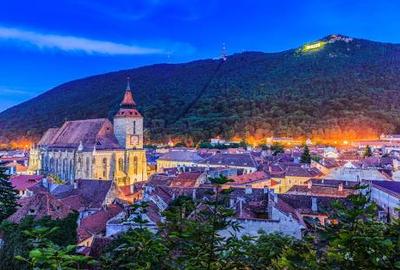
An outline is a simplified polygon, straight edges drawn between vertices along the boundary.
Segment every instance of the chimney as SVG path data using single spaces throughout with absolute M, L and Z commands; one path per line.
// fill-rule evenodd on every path
M 73 187 L 74 189 L 78 189 L 78 184 L 77 180 L 74 180 L 73 183 Z
M 343 191 L 343 183 L 340 183 L 338 186 L 338 191 L 341 192 Z
M 245 188 L 245 194 L 252 194 L 252 186 L 250 185 L 246 185 Z
M 312 187 L 312 180 L 310 179 L 307 184 L 308 189 L 311 189 Z
M 47 178 L 48 177 L 44 177 L 42 180 L 42 186 L 47 189 L 49 189 L 49 182 Z
M 317 199 L 316 197 L 312 197 L 311 200 L 312 203 L 311 208 L 312 212 L 317 212 L 318 210 Z
M 243 216 L 242 215 L 243 203 L 243 198 L 239 198 L 239 217 Z
M 192 200 L 195 201 L 196 199 L 196 188 L 194 188 L 192 192 Z
M 268 186 L 264 186 L 263 188 L 263 192 L 264 194 L 268 194 L 269 193 L 269 189 Z
M 278 202 L 278 198 L 277 194 L 274 193 L 274 189 L 270 189 L 268 195 L 269 195 L 268 200 L 271 201 L 275 202 L 276 203 Z
M 230 198 L 229 203 L 229 207 L 232 208 L 234 207 L 234 199 L 232 198 Z

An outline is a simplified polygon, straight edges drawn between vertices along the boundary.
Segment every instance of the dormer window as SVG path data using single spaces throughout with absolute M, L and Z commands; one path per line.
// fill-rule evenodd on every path
M 32 215 L 36 214 L 36 210 L 31 208 L 30 210 L 29 208 L 29 213 L 27 214 Z

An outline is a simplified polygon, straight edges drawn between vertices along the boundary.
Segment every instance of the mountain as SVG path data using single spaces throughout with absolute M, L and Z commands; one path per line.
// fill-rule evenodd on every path
M 239 137 L 260 141 L 267 136 L 311 137 L 315 139 L 326 138 L 334 140 L 341 139 L 370 138 L 382 133 L 400 132 L 400 45 L 350 38 L 340 35 L 330 35 L 315 42 L 293 49 L 277 53 L 247 52 L 231 55 L 227 59 L 203 60 L 180 64 L 159 64 L 98 75 L 65 83 L 48 91 L 43 94 L 0 113 L 0 137 L 9 139 L 22 138 L 38 138 L 46 129 L 60 125 L 66 120 L 105 117 L 113 118 L 123 94 L 127 76 L 131 77 L 135 99 L 139 109 L 143 113 L 148 134 L 147 138 L 153 142 L 168 141 L 170 137 L 191 143 L 219 135 L 226 138 Z

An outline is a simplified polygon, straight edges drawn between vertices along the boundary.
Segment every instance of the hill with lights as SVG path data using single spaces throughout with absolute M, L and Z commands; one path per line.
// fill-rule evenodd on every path
M 372 138 L 381 133 L 400 132 L 400 45 L 376 42 L 337 35 L 332 35 L 315 42 L 304 45 L 298 48 L 278 53 L 246 52 L 229 56 L 225 60 L 203 60 L 180 64 L 160 64 L 94 76 L 65 83 L 50 90 L 39 96 L 0 113 L 0 136 L 3 140 L 19 138 L 38 138 L 47 128 L 59 126 L 66 120 L 106 117 L 112 118 L 122 97 L 127 75 L 132 78 L 134 95 L 139 109 L 144 115 L 149 139 L 153 142 L 167 141 L 171 138 L 192 143 L 219 135 L 225 138 L 245 137 L 249 140 L 260 141 L 267 136 L 280 136 L 340 139 Z

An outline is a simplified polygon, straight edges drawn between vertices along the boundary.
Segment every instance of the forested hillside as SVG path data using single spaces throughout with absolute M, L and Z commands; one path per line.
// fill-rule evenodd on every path
M 134 94 L 139 110 L 143 113 L 148 134 L 147 139 L 153 142 L 168 141 L 170 137 L 188 142 L 196 142 L 218 135 L 226 138 L 241 137 L 258 140 L 270 135 L 281 136 L 324 138 L 361 138 L 372 137 L 384 132 L 400 132 L 400 45 L 381 43 L 358 39 L 345 39 L 341 36 L 329 36 L 319 41 L 321 46 L 308 50 L 305 46 L 278 53 L 246 52 L 230 56 L 225 60 L 203 60 L 181 64 L 161 64 L 104 74 L 65 83 L 33 99 L 0 113 L 0 137 L 11 139 L 21 137 L 37 138 L 49 127 L 59 126 L 66 120 L 113 116 L 123 95 L 127 75 L 132 78 Z

